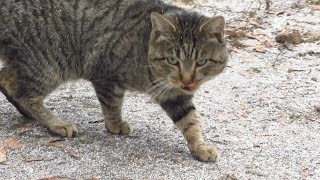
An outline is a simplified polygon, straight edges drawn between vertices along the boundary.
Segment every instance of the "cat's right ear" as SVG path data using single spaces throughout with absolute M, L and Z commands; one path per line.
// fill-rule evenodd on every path
M 175 32 L 176 30 L 176 29 L 175 25 L 171 22 L 169 18 L 158 13 L 154 12 L 151 15 L 151 20 L 153 31 L 155 34 L 159 34 L 169 32 Z
M 211 18 L 206 21 L 200 26 L 199 30 L 207 35 L 209 39 L 213 37 L 217 38 L 220 42 L 222 42 L 224 37 L 225 21 L 225 20 L 222 16 L 219 16 Z

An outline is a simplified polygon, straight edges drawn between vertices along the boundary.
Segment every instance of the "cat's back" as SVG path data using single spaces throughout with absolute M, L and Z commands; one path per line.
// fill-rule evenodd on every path
M 12 43 L 16 46 L 26 43 L 30 43 L 35 44 L 34 40 L 41 44 L 58 42 L 66 44 L 70 43 L 75 47 L 83 42 L 80 40 L 96 38 L 112 29 L 125 29 L 135 22 L 135 20 L 146 14 L 142 12 L 162 2 L 155 0 L 150 1 L 148 0 L 0 0 L 0 41 L 6 41 Z M 66 40 L 70 42 L 62 42 Z
M 104 49 L 107 47 L 112 47 L 116 49 L 115 45 L 124 45 L 120 41 L 123 35 L 135 28 L 140 32 L 144 25 L 149 19 L 149 14 L 154 8 L 158 8 L 161 2 L 157 0 L 0 0 L 0 57 L 7 62 L 8 57 L 12 55 L 17 56 L 19 53 L 21 57 L 30 57 L 28 58 L 19 58 L 19 61 L 25 61 L 24 64 L 33 64 L 34 67 L 37 62 L 41 62 L 62 71 L 71 71 L 69 67 L 77 67 L 76 71 L 77 77 L 82 75 L 88 61 L 90 67 L 92 66 L 87 58 L 98 57 L 102 53 L 94 49 Z M 46 70 L 47 66 L 38 69 Z
M 22 49 L 28 49 L 31 44 L 35 48 L 43 47 L 43 49 L 50 46 L 52 48 L 57 47 L 57 42 L 63 43 L 64 39 L 72 40 L 69 32 L 74 32 L 72 29 L 72 25 L 74 21 L 73 9 L 71 1 L 59 0 L 52 1 L 50 0 L 0 0 L 0 17 L 1 21 L 0 26 L 0 44 L 5 44 Z

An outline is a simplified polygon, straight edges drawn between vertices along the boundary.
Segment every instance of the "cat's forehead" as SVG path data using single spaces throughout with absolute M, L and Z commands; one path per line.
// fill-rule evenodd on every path
M 192 43 L 183 43 L 183 44 L 175 49 L 175 56 L 181 60 L 184 61 L 191 61 L 196 59 L 197 57 L 198 50 L 196 49 L 194 44 Z

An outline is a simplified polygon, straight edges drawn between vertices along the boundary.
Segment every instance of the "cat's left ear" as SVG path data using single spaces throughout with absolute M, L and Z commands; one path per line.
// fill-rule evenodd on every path
M 210 37 L 208 38 L 213 37 L 217 38 L 221 43 L 223 41 L 225 25 L 225 21 L 223 17 L 221 16 L 218 16 L 211 18 L 204 22 L 200 27 L 199 31 L 205 33 Z
M 151 15 L 151 21 L 153 29 L 154 32 L 158 33 L 173 32 L 171 31 L 175 32 L 176 31 L 176 27 L 175 26 L 168 17 L 165 16 L 155 12 L 154 11 Z

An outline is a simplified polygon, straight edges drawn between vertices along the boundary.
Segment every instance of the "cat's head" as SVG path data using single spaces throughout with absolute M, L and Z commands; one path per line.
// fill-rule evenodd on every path
M 213 78 L 223 71 L 226 65 L 228 57 L 227 53 L 226 44 L 224 38 L 224 30 L 225 22 L 223 17 L 219 16 L 211 18 L 206 17 L 193 13 L 172 14 L 162 15 L 155 13 L 151 14 L 152 29 L 149 46 L 149 64 L 152 69 L 153 73 L 159 81 L 164 81 L 172 88 L 180 89 L 183 93 L 192 94 L 201 84 Z

